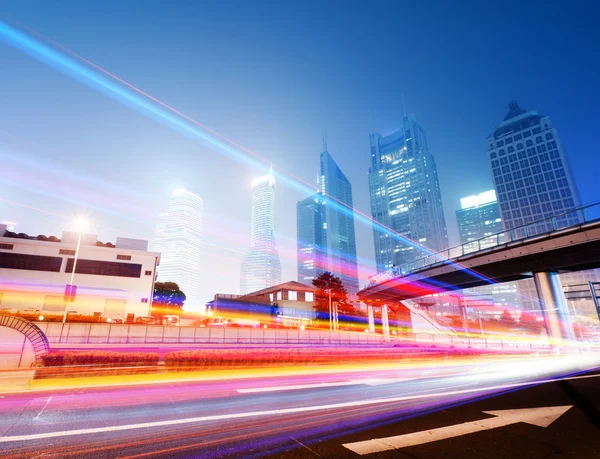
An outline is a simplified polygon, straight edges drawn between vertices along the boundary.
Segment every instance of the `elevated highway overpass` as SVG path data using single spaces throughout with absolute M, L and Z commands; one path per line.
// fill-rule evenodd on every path
M 587 218 L 591 210 L 600 210 L 600 203 L 596 203 L 571 211 L 575 215 L 564 214 L 516 228 L 426 256 L 411 263 L 391 269 L 372 278 L 369 286 L 358 292 L 359 299 L 369 304 L 385 305 L 401 314 L 403 309 L 402 301 L 432 294 L 530 278 L 534 278 L 541 307 L 545 317 L 549 335 L 555 339 L 573 339 L 573 331 L 567 306 L 558 275 L 560 273 L 600 268 L 600 218 Z M 566 225 L 575 220 L 575 224 Z

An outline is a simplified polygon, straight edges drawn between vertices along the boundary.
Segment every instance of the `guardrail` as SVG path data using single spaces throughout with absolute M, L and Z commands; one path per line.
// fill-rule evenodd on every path
M 44 332 L 51 346 L 58 343 L 66 344 L 225 344 L 350 344 L 374 345 L 384 343 L 384 335 L 372 333 L 343 331 L 284 329 L 207 327 L 162 326 L 158 325 L 93 323 L 67 323 L 37 322 L 36 325 Z
M 536 350 L 551 349 L 550 344 L 536 340 L 513 340 L 497 337 L 476 338 L 426 333 L 404 336 L 393 336 L 387 342 L 382 334 L 374 333 L 339 331 L 245 328 L 185 327 L 172 327 L 135 324 L 71 323 L 36 323 L 46 335 L 51 346 L 57 344 L 82 344 L 86 345 L 137 344 L 297 344 L 320 345 L 356 345 L 411 344 L 459 348 L 521 350 Z
M 482 251 L 506 244 L 544 235 L 547 235 L 583 224 L 600 220 L 600 201 L 598 201 L 557 215 L 532 222 L 498 233 L 465 243 L 437 252 L 428 255 L 411 262 L 390 269 L 374 276 L 369 279 L 369 286 L 376 285 L 399 276 L 407 275 L 437 263 Z

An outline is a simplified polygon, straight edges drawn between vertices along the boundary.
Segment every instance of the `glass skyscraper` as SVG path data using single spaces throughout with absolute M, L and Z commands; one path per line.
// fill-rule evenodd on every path
M 327 145 L 324 140 L 323 150 L 320 155 L 320 192 L 302 201 L 297 204 L 298 252 L 298 278 L 300 282 L 308 283 L 322 272 L 327 270 L 339 277 L 350 294 L 354 294 L 359 290 L 352 192 L 352 186 L 327 149 Z
M 281 283 L 282 271 L 275 240 L 274 226 L 275 198 L 275 179 L 270 172 L 268 175 L 255 179 L 252 183 L 251 243 L 250 248 L 241 266 L 241 275 L 240 292 L 244 294 L 256 291 Z
M 393 234 L 374 225 L 374 236 L 377 270 L 381 271 L 410 262 L 425 255 L 413 242 L 435 251 L 442 250 L 448 247 L 447 233 L 435 160 L 428 150 L 425 132 L 412 116 L 405 116 L 401 129 L 387 136 L 376 134 L 370 134 L 371 166 L 369 170 L 369 182 L 372 216 L 374 220 L 397 234 Z
M 455 211 L 459 230 L 460 241 L 463 246 L 464 253 L 470 253 L 497 245 L 497 238 L 487 236 L 492 236 L 502 232 L 503 228 L 495 193 L 494 189 L 470 196 L 461 199 L 461 209 Z M 512 282 L 494 283 L 464 291 L 464 298 L 471 307 L 475 304 L 483 305 L 488 307 L 492 304 L 498 308 L 514 308 L 520 305 L 516 284 Z
M 323 272 L 327 270 L 327 255 L 325 251 L 326 241 L 325 229 L 323 226 L 324 221 L 323 202 L 322 195 L 318 193 L 297 203 L 297 245 L 298 281 L 302 283 L 310 285 L 312 280 L 317 277 Z
M 488 159 L 490 164 L 504 228 L 507 230 L 551 217 L 580 206 L 580 199 L 560 141 L 556 129 L 552 127 L 549 117 L 540 115 L 535 111 L 527 111 L 519 107 L 516 101 L 509 103 L 509 112 L 488 139 Z M 524 230 L 518 230 L 516 236 L 523 236 L 552 230 L 552 225 L 549 221 L 531 226 L 528 233 Z M 578 223 L 579 217 L 576 212 L 559 219 L 557 223 L 562 226 Z
M 185 306 L 199 307 L 198 291 L 200 276 L 201 250 L 203 225 L 203 200 L 195 194 L 184 189 L 176 189 L 170 199 L 167 211 L 159 215 L 154 238 L 153 250 L 161 253 L 160 265 L 158 269 L 158 281 L 165 282 L 176 282 L 186 296 Z
M 466 197 L 461 199 L 461 209 L 456 211 L 456 216 L 461 244 L 464 244 L 463 248 L 465 253 L 472 252 L 490 247 L 498 244 L 492 238 L 482 239 L 495 234 L 501 233 L 503 229 L 498 206 L 494 189 L 479 194 Z M 479 240 L 478 242 L 471 242 Z

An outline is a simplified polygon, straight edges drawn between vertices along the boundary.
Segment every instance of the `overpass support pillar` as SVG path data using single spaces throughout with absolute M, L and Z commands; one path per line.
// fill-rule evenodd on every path
M 560 280 L 558 272 L 551 271 L 534 273 L 534 279 L 539 300 L 541 304 L 544 318 L 549 339 L 558 345 L 563 339 L 570 340 L 574 340 L 575 338 L 568 308 Z
M 374 314 L 373 307 L 370 303 L 367 307 L 368 313 L 368 328 L 370 333 L 374 333 L 375 331 L 374 318 Z
M 387 305 L 383 305 L 382 308 L 382 326 L 384 339 L 385 341 L 389 341 L 390 337 L 389 322 L 388 315 L 388 309 Z

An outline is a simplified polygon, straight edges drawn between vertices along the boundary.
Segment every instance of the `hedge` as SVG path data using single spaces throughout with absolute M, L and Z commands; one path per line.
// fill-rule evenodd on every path
M 157 365 L 159 360 L 159 353 L 143 352 L 122 352 L 100 351 L 87 351 L 79 352 L 60 351 L 56 352 L 50 352 L 42 357 L 42 367 L 72 366 L 80 366 L 84 365 L 91 366 L 105 365 L 110 366 L 142 366 Z
M 67 351 L 49 352 L 43 356 L 41 366 L 36 369 L 35 379 L 40 379 L 58 377 L 73 377 L 107 375 L 140 373 L 157 372 L 159 357 L 158 353 L 144 352 L 126 352 L 92 351 L 79 352 Z
M 272 365 L 293 364 L 311 365 L 318 364 L 393 362 L 398 362 L 428 359 L 435 357 L 444 357 L 448 355 L 447 351 L 428 349 L 411 350 L 394 348 L 384 349 L 377 349 L 343 348 L 295 348 L 215 350 L 215 349 L 170 352 L 165 355 L 165 365 L 167 369 L 184 369 L 219 367 L 246 367 Z M 461 352 L 455 352 L 450 355 L 466 355 Z

